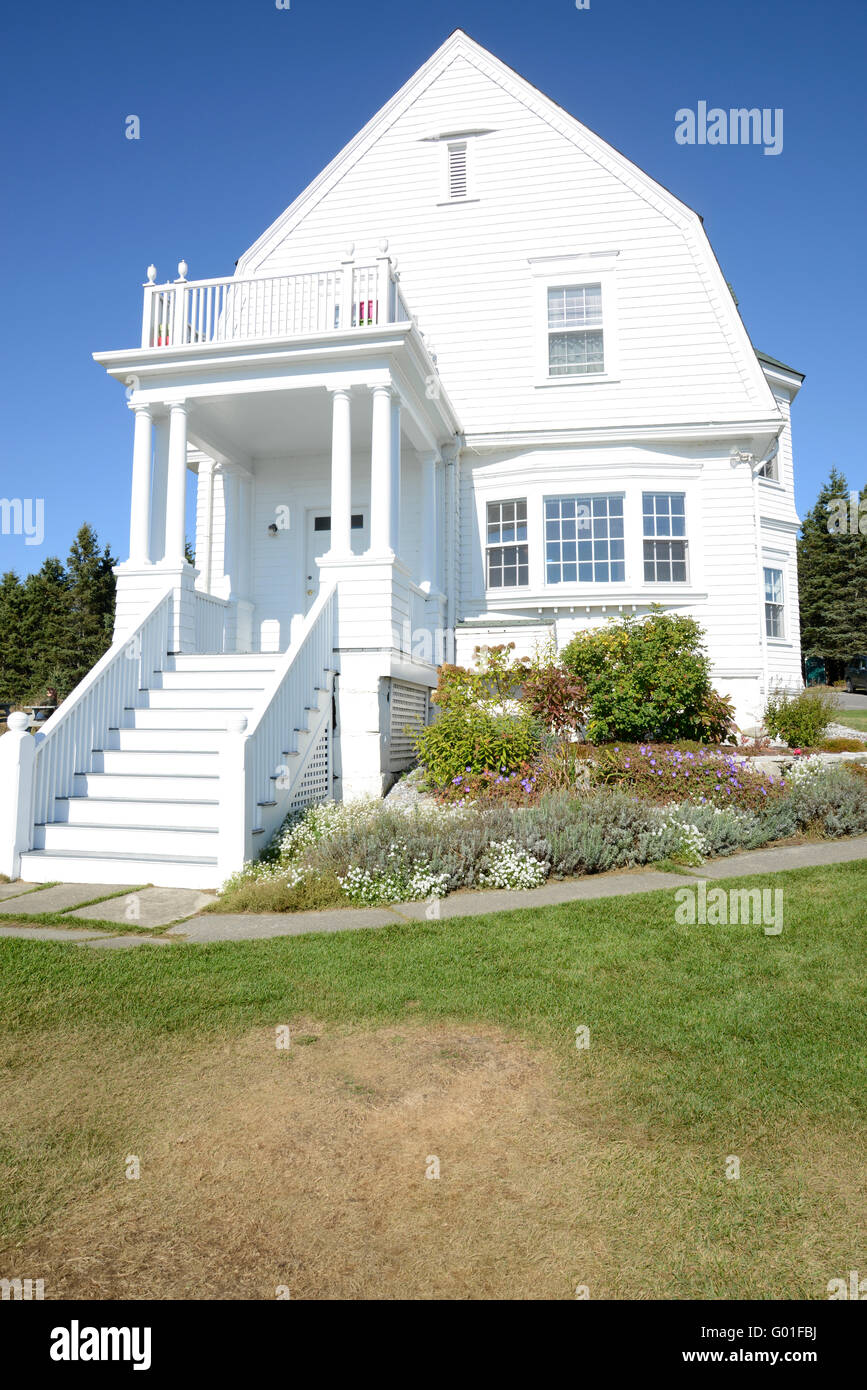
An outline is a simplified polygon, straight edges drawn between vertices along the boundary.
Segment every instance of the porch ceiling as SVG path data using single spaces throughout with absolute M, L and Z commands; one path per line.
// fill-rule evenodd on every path
M 191 440 L 207 452 L 213 451 L 243 465 L 256 459 L 303 454 L 330 454 L 332 443 L 332 407 L 330 393 L 322 387 L 195 399 L 190 405 L 188 429 Z M 351 393 L 351 434 L 353 451 L 363 455 L 370 453 L 372 425 L 372 400 L 370 391 L 358 386 Z M 403 444 L 420 449 L 425 445 L 407 411 L 402 416 Z

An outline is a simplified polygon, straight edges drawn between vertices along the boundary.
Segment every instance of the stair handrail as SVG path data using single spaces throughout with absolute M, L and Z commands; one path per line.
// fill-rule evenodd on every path
M 151 607 L 133 630 L 113 643 L 50 717 L 36 736 L 33 807 L 33 824 L 44 824 L 51 818 L 55 800 L 73 792 L 75 772 L 88 772 L 92 751 L 103 746 L 109 729 L 120 725 L 124 709 L 135 704 L 135 698 L 146 677 L 164 668 L 168 650 L 168 630 L 172 607 L 172 589 L 168 588 L 155 599 Z
M 304 727 L 306 713 L 319 708 L 317 691 L 331 690 L 337 587 L 334 581 L 324 585 L 294 640 L 281 658 L 262 698 L 245 723 L 240 719 L 234 729 L 230 727 L 221 761 L 220 822 L 226 833 L 221 835 L 220 861 L 227 875 L 252 856 L 253 830 L 259 828 L 259 807 L 269 806 L 273 810 L 277 790 L 283 803 L 288 802 L 304 769 L 304 759 L 290 776 L 283 757 L 290 749 L 296 728 Z

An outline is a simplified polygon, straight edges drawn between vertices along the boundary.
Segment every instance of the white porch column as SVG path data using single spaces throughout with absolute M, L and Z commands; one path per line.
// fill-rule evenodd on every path
M 391 525 L 390 548 L 395 555 L 400 555 L 401 491 L 401 402 L 398 393 L 393 391 L 391 405 L 391 491 L 392 499 L 390 515 Z
M 330 557 L 345 558 L 351 555 L 351 402 L 349 389 L 332 389 L 331 533 Z
M 142 565 L 151 563 L 150 537 L 151 521 L 152 468 L 153 425 L 151 407 L 147 405 L 135 405 L 134 410 L 134 434 L 131 505 L 129 561 L 134 565 Z
M 233 469 L 221 465 L 223 483 L 224 519 L 223 559 L 224 597 L 228 598 L 237 597 L 239 590 L 239 578 L 238 569 L 239 557 L 238 534 L 238 516 L 240 501 L 240 482 L 238 473 Z
M 437 576 L 439 554 L 437 480 L 437 453 L 429 452 L 421 456 L 422 535 L 421 572 L 421 587 L 430 592 L 438 589 Z
M 198 466 L 197 487 L 196 548 L 196 567 L 199 571 L 199 577 L 196 583 L 198 588 L 205 592 L 210 592 L 213 576 L 213 531 L 214 509 L 214 460 L 207 458 L 200 458 Z
M 380 557 L 394 556 L 396 552 L 395 534 L 399 519 L 399 405 L 397 409 L 398 442 L 395 448 L 394 397 L 393 387 L 386 385 L 376 385 L 372 390 L 371 503 L 370 554 Z
M 164 561 L 166 565 L 181 567 L 185 564 L 185 530 L 187 451 L 187 410 L 186 403 L 171 403 L 170 412 L 167 495 L 166 504 L 166 536 Z

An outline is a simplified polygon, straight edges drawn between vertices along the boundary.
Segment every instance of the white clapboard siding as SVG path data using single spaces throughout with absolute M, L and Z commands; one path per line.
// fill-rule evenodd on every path
M 579 148 L 468 58 L 460 54 L 274 247 L 245 272 L 272 275 L 315 268 L 328 245 L 337 253 L 348 238 L 355 239 L 360 257 L 370 253 L 385 233 L 399 259 L 404 295 L 437 349 L 439 369 L 468 434 L 501 430 L 558 429 L 611 420 L 644 424 L 772 413 L 773 401 L 753 362 L 745 364 L 744 335 L 735 339 L 720 301 L 729 294 L 700 231 L 686 234 L 682 225 Z M 619 381 L 539 388 L 534 384 L 535 286 L 528 259 L 617 251 Z M 471 137 L 469 201 L 450 203 L 445 196 L 447 142 L 432 137 L 458 129 L 484 129 L 491 133 Z

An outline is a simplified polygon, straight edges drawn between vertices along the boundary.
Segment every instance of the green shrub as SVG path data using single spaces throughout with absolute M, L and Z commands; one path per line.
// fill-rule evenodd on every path
M 418 731 L 415 744 L 418 757 L 433 785 L 441 786 L 466 772 L 481 773 L 488 770 L 510 773 L 520 769 L 534 758 L 540 746 L 540 732 L 536 722 L 530 714 L 500 715 L 481 709 L 447 707 L 436 722 Z
M 764 725 L 770 735 L 782 739 L 791 747 L 815 747 L 822 739 L 829 726 L 834 720 L 837 709 L 835 697 L 828 690 L 811 687 L 793 695 L 782 689 L 771 689 L 767 699 L 764 714 Z
M 654 610 L 643 620 L 632 616 L 610 621 L 603 627 L 579 632 L 562 652 L 561 663 L 585 684 L 589 699 L 588 737 L 595 742 L 618 740 L 669 742 L 684 738 L 723 740 L 733 735 L 732 705 L 713 691 L 701 628 L 695 619 Z

